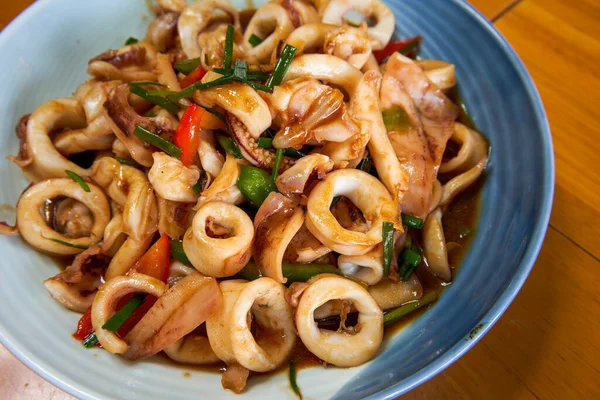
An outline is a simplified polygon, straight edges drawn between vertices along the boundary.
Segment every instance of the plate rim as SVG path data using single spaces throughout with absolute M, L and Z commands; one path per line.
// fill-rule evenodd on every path
M 461 340 L 433 361 L 407 378 L 373 394 L 369 395 L 365 400 L 392 400 L 414 389 L 442 372 L 460 358 L 481 340 L 500 319 L 517 296 L 532 270 L 538 257 L 545 239 L 549 225 L 553 203 L 555 182 L 555 161 L 551 130 L 549 120 L 541 96 L 533 79 L 521 58 L 501 32 L 494 26 L 492 22 L 466 0 L 450 0 L 470 16 L 494 37 L 515 69 L 534 107 L 536 121 L 542 135 L 541 149 L 544 179 L 543 178 L 542 203 L 532 234 L 533 238 L 513 279 L 496 301 L 478 322 L 483 325 L 476 336 L 466 341 Z
M 480 320 L 484 324 L 476 337 L 465 342 L 461 340 L 435 360 L 405 379 L 367 397 L 367 399 L 393 399 L 400 395 L 408 392 L 442 372 L 461 357 L 483 338 L 502 316 L 518 294 L 534 266 L 546 236 L 553 203 L 555 179 L 555 163 L 551 131 L 547 114 L 537 87 L 525 65 L 508 41 L 499 31 L 492 22 L 465 0 L 451 0 L 454 4 L 472 17 L 474 21 L 491 34 L 502 49 L 524 84 L 530 100 L 534 105 L 536 121 L 543 138 L 541 142 L 544 174 L 542 196 L 542 205 L 533 232 L 533 238 L 513 279 L 498 299 Z M 14 338 L 4 330 L 0 330 L 0 341 L 12 355 L 42 378 L 73 396 L 84 399 L 107 399 L 104 395 L 88 387 L 76 387 L 72 378 L 64 374 L 59 370 L 50 366 L 34 354 L 26 354 L 14 344 Z M 50 4 L 53 0 L 38 0 L 25 9 L 0 32 L 0 46 L 31 18 Z

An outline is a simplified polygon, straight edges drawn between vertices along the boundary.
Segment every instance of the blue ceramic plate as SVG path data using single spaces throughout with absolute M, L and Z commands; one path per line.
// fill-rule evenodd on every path
M 398 35 L 405 37 L 420 34 L 425 37 L 422 56 L 445 60 L 456 64 L 461 93 L 477 125 L 490 139 L 492 148 L 478 232 L 455 281 L 430 311 L 386 343 L 378 357 L 367 365 L 352 369 L 320 368 L 301 370 L 298 379 L 306 398 L 323 399 L 392 398 L 411 389 L 444 369 L 477 342 L 498 319 L 519 291 L 534 263 L 544 237 L 551 209 L 554 171 L 550 132 L 541 102 L 531 78 L 512 49 L 488 21 L 470 6 L 459 0 L 398 0 L 389 3 L 396 15 Z M 49 258 L 32 250 L 17 238 L 2 238 L 0 242 L 0 339 L 5 346 L 31 368 L 51 382 L 80 398 L 174 399 L 194 397 L 211 398 L 236 397 L 220 388 L 220 376 L 166 364 L 158 358 L 133 364 L 100 350 L 85 350 L 69 336 L 79 317 L 50 299 L 41 283 L 57 272 L 57 267 Z M 67 97 L 86 79 L 87 60 L 106 49 L 119 47 L 128 36 L 143 37 L 150 15 L 143 0 L 39 0 L 0 34 L 0 75 L 3 79 L 0 106 L 0 151 L 3 156 L 17 153 L 18 144 L 12 130 L 19 117 L 52 98 Z M 284 374 L 253 379 L 244 398 L 294 398 Z M 27 183 L 17 168 L 7 161 L 0 164 L 0 203 L 13 205 Z M 14 208 L 1 206 L 0 219 L 14 219 Z M 470 338 L 470 332 L 481 324 L 481 328 Z

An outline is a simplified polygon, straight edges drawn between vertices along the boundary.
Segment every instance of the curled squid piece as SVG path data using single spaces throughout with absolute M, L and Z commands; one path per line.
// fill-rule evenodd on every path
M 182 47 L 184 52 L 188 58 L 197 58 L 202 56 L 202 50 L 199 43 L 199 35 L 206 30 L 209 25 L 215 20 L 215 11 L 220 11 L 226 14 L 238 31 L 240 30 L 240 25 L 238 12 L 231 4 L 229 0 L 199 0 L 190 4 L 182 11 L 178 21 L 178 31 Z
M 371 295 L 383 310 L 387 310 L 395 308 L 407 303 L 421 299 L 423 295 L 423 287 L 416 275 L 417 274 L 412 274 L 408 280 L 395 282 L 389 279 L 384 279 L 375 285 L 371 286 L 367 289 Z
M 368 28 L 368 32 L 371 42 L 373 50 L 381 50 L 388 44 L 395 30 L 395 18 L 393 13 L 381 0 L 331 0 L 324 8 L 322 12 L 322 22 L 337 25 L 343 25 L 343 17 L 349 11 L 354 10 L 361 14 L 367 18 L 373 18 L 376 22 L 374 26 Z
M 106 192 L 109 196 L 122 210 L 123 225 L 125 233 L 137 241 L 143 241 L 157 231 L 158 220 L 156 198 L 152 186 L 143 172 L 133 167 L 121 164 L 113 158 L 103 156 L 92 165 L 93 178 Z
M 187 229 L 191 226 L 194 214 L 191 203 L 183 203 L 167 200 L 158 195 L 157 194 L 158 216 L 158 230 L 161 235 L 166 234 L 171 238 L 181 238 Z
M 443 207 L 451 203 L 453 199 L 478 180 L 484 172 L 488 159 L 486 155 L 479 163 L 469 170 L 455 177 L 443 185 L 441 199 L 439 205 Z
M 56 254 L 69 255 L 81 253 L 82 249 L 69 246 L 55 242 L 55 240 L 61 241 L 85 248 L 89 247 L 101 240 L 106 226 L 110 219 L 110 209 L 108 201 L 101 189 L 92 184 L 88 184 L 90 191 L 86 193 L 79 184 L 70 179 L 50 179 L 33 185 L 24 191 L 17 204 L 17 228 L 22 237 L 32 246 L 43 251 Z M 63 197 L 73 199 L 82 204 L 83 208 L 77 203 L 72 203 L 87 213 L 91 213 L 91 225 L 84 230 L 85 236 L 73 235 L 68 232 L 62 233 L 52 227 L 52 221 L 47 221 L 40 211 L 48 200 L 56 199 Z
M 17 127 L 17 134 L 20 140 L 20 150 L 18 156 L 8 158 L 19 166 L 28 180 L 32 182 L 38 182 L 45 179 L 65 177 L 65 170 L 70 170 L 81 176 L 89 176 L 91 172 L 70 161 L 56 149 L 50 137 L 50 133 L 62 130 L 76 130 L 86 128 L 86 118 L 84 110 L 77 100 L 71 99 L 58 99 L 47 102 L 34 111 L 28 118 L 22 118 Z
M 357 28 L 345 25 L 341 26 L 323 23 L 310 23 L 302 26 L 294 30 L 287 39 L 286 43 L 297 49 L 297 56 L 305 53 L 320 52 L 338 57 L 344 60 L 357 69 L 361 69 L 368 60 L 371 53 L 371 42 L 365 28 Z
M 109 92 L 120 83 L 115 81 L 106 82 L 90 81 L 81 85 L 74 94 L 75 99 L 82 105 L 86 118 L 87 126 L 81 129 L 69 130 L 59 133 L 53 138 L 54 145 L 59 152 L 66 156 L 88 150 L 106 150 L 111 148 L 114 140 L 114 133 L 106 117 L 103 112 L 103 105 L 107 98 Z
M 156 81 L 156 76 L 154 72 L 152 63 L 156 59 L 157 51 L 153 44 L 141 41 L 134 44 L 125 46 L 117 50 L 109 50 L 91 59 L 88 64 L 88 73 L 98 80 L 117 80 L 125 82 L 138 81 Z
M 363 75 L 363 78 L 358 86 L 357 93 L 357 97 L 358 101 L 353 102 L 352 112 L 355 117 L 363 123 L 363 128 L 367 129 L 371 132 L 368 148 L 378 174 L 380 178 L 392 195 L 399 206 L 406 191 L 407 191 L 409 182 L 409 174 L 403 169 L 396 155 L 385 126 L 379 106 L 379 91 L 382 77 L 377 71 L 369 71 Z
M 489 147 L 482 135 L 460 123 L 456 122 L 454 126 L 454 132 L 451 138 L 452 141 L 460 145 L 458 152 L 455 156 L 445 161 L 440 165 L 439 172 L 444 173 L 460 174 L 467 171 L 475 166 L 483 159 L 487 157 Z
M 151 167 L 153 163 L 153 159 L 152 154 L 155 148 L 149 145 L 133 134 L 138 125 L 161 136 L 170 137 L 176 128 L 178 121 L 165 110 L 159 113 L 154 117 L 146 117 L 139 115 L 132 105 L 129 103 L 130 89 L 129 85 L 125 84 L 120 84 L 115 89 L 110 92 L 104 105 L 105 113 L 109 120 L 110 125 L 121 143 L 125 146 L 134 160 L 145 167 Z
M 170 11 L 157 16 L 149 25 L 146 32 L 145 41 L 151 44 L 160 52 L 165 52 L 175 46 L 177 33 L 177 24 L 179 17 L 179 11 L 174 12 Z M 185 4 L 185 0 L 181 2 Z
M 382 241 L 382 222 L 392 222 L 396 227 L 400 227 L 398 208 L 384 185 L 372 176 L 365 172 L 353 169 L 342 169 L 329 173 L 325 179 L 317 184 L 309 196 L 307 207 L 306 225 L 313 235 L 326 246 L 343 255 L 361 255 L 367 253 Z M 351 231 L 343 228 L 329 209 L 335 196 L 345 196 L 361 210 L 369 225 L 369 230 L 365 232 Z
M 199 134 L 199 143 L 198 154 L 202 168 L 214 179 L 219 175 L 223 167 L 225 160 L 223 156 L 217 151 L 216 144 L 216 140 L 212 131 L 200 129 Z
M 92 311 L 92 324 L 98 340 L 104 349 L 114 354 L 123 354 L 129 350 L 129 346 L 127 342 L 121 338 L 114 332 L 104 329 L 103 326 L 112 316 L 116 311 L 116 307 L 120 299 L 124 296 L 131 293 L 145 293 L 160 297 L 167 289 L 167 285 L 158 279 L 139 273 L 134 273 L 128 276 L 118 276 L 108 280 L 105 284 L 100 287 L 93 302 Z
M 255 139 L 259 137 L 263 132 L 271 126 L 271 115 L 268 106 L 258 93 L 250 86 L 239 82 L 235 82 L 226 85 L 222 85 L 196 92 L 194 98 L 200 105 L 213 108 L 216 104 L 221 107 L 230 114 L 234 115 L 245 127 L 248 133 Z M 210 82 L 222 76 L 213 72 L 208 72 L 201 81 L 204 83 Z
M 278 176 L 275 182 L 279 191 L 284 194 L 300 194 L 304 193 L 309 179 L 313 177 L 319 180 L 324 179 L 327 173 L 333 169 L 334 165 L 333 161 L 326 156 L 321 154 L 311 154 L 300 159 L 290 168 Z
M 244 51 L 250 58 L 254 58 L 261 63 L 268 63 L 273 53 L 281 41 L 284 41 L 294 29 L 294 24 L 288 11 L 281 5 L 275 2 L 268 2 L 259 7 L 250 21 L 244 33 L 243 45 Z M 253 46 L 249 41 L 252 34 L 263 40 L 260 44 Z
M 160 84 L 164 85 L 168 88 L 173 91 L 181 91 L 181 86 L 179 80 L 172 64 L 170 56 L 162 53 L 158 53 L 156 59 L 153 64 L 153 70 L 157 76 L 157 80 Z
M 163 198 L 167 200 L 184 203 L 196 203 L 198 199 L 198 194 L 196 194 L 192 188 L 198 181 L 200 177 L 200 169 L 196 166 L 186 167 L 180 160 L 161 152 L 156 152 L 152 154 L 154 162 L 148 174 L 148 178 L 156 193 Z
M 232 113 L 227 113 L 227 120 L 234 138 L 238 145 L 245 160 L 246 160 L 253 165 L 261 168 L 272 169 L 275 163 L 275 152 L 272 150 L 264 149 L 259 147 L 257 141 L 246 128 L 246 126 L 236 117 Z M 294 164 L 294 160 L 284 155 L 281 160 L 280 171 L 284 171 Z
M 130 332 L 125 337 L 125 341 L 130 345 L 123 357 L 133 360 L 149 357 L 176 343 L 206 321 L 220 309 L 222 301 L 222 295 L 217 282 L 214 278 L 206 277 L 195 271 L 179 281 L 173 286 L 164 292 L 148 312 Z
M 251 220 L 243 210 L 229 203 L 212 201 L 203 205 L 196 213 L 192 225 L 185 234 L 183 240 L 183 246 L 186 254 L 196 269 L 206 275 L 217 277 L 226 277 L 234 275 L 242 269 L 250 260 L 252 243 L 254 236 L 254 228 Z
M 338 266 L 339 268 L 345 276 L 352 276 L 364 282 L 370 286 L 375 285 L 383 278 L 384 267 L 383 254 L 383 249 L 381 245 L 378 245 L 366 254 L 362 255 L 356 255 L 352 256 L 342 255 L 338 256 Z
M 422 235 L 424 255 L 431 270 L 436 276 L 445 282 L 450 282 L 452 279 L 452 273 L 450 267 L 446 242 L 442 224 L 442 210 L 438 208 L 430 214 L 425 221 L 422 231 Z
M 221 282 L 220 287 L 223 294 L 223 302 L 220 310 L 207 320 L 206 327 L 211 346 L 217 356 L 227 364 L 227 369 L 222 380 L 224 388 L 234 390 L 237 394 L 245 388 L 248 371 L 263 372 L 272 371 L 282 364 L 290 357 L 296 342 L 296 334 L 293 318 L 293 310 L 285 299 L 285 286 L 270 278 L 264 277 L 250 282 L 242 280 L 230 280 Z M 259 329 L 254 330 L 253 326 Z
M 306 264 L 314 262 L 320 258 L 329 254 L 332 250 L 321 243 L 308 229 L 305 224 L 304 224 L 292 239 L 288 247 L 284 256 L 284 260 L 288 262 L 300 264 Z
M 268 103 L 275 121 L 280 127 L 273 140 L 273 146 L 277 148 L 286 148 L 290 147 L 299 149 L 304 145 L 317 145 L 324 142 L 343 142 L 356 134 L 360 131 L 348 113 L 343 92 L 321 83 L 317 79 L 310 77 L 304 77 L 289 81 L 275 88 L 272 95 L 262 95 Z
M 126 274 L 135 264 L 139 260 L 142 255 L 146 253 L 152 242 L 152 236 L 147 236 L 149 237 L 139 240 L 137 240 L 132 237 L 127 237 L 118 249 L 113 257 L 105 274 L 105 279 L 109 279 Z
M 271 192 L 263 203 L 258 211 L 254 221 L 255 229 L 255 237 L 253 247 L 253 257 L 263 275 L 271 278 L 280 283 L 284 283 L 288 280 L 282 275 L 282 264 L 284 255 L 288 246 L 293 238 L 303 225 L 304 221 L 304 211 L 299 205 L 295 205 L 290 199 L 279 193 Z
M 193 332 L 178 340 L 164 349 L 165 354 L 171 359 L 177 362 L 185 364 L 204 365 L 208 365 L 218 363 L 220 360 L 211 348 L 208 337 L 200 334 Z
M 443 91 L 447 91 L 456 85 L 456 69 L 454 64 L 451 64 L 444 61 L 436 60 L 421 60 L 417 62 L 418 66 L 424 71 L 430 81 Z
M 202 192 L 195 207 L 197 209 L 207 203 L 213 201 L 217 201 L 226 202 L 232 204 L 239 204 L 243 202 L 244 198 L 237 185 L 237 181 L 241 172 L 240 164 L 234 156 L 228 154 L 225 162 L 215 180 L 211 183 L 209 187 Z
M 102 278 L 110 260 L 110 258 L 103 254 L 99 245 L 94 245 L 76 256 L 72 264 L 63 271 L 55 276 L 44 281 L 44 286 L 52 297 L 64 306 L 73 311 L 81 313 L 85 313 L 92 305 L 96 293 L 96 289 L 102 284 Z
M 334 275 L 321 275 L 316 278 L 303 292 L 297 307 L 295 320 L 298 333 L 304 345 L 315 355 L 326 362 L 341 367 L 352 367 L 360 365 L 368 361 L 374 357 L 380 346 L 383 338 L 383 313 L 380 307 L 367 290 L 353 281 Z M 354 329 L 355 333 L 340 331 L 328 331 L 319 329 L 315 320 L 315 309 L 332 300 L 341 300 L 351 302 L 353 307 L 359 312 L 358 323 Z
M 356 68 L 349 63 L 335 56 L 327 54 L 304 54 L 294 59 L 291 63 L 282 83 L 302 77 L 311 77 L 326 82 L 342 89 L 350 99 L 354 96 L 357 86 L 362 76 L 360 70 Z

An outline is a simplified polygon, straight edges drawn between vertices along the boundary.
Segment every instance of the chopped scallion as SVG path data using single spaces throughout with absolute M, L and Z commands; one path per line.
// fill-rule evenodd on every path
M 286 148 L 284 152 L 284 155 L 294 158 L 301 158 L 306 156 L 307 155 L 293 148 Z
M 217 139 L 222 148 L 226 151 L 227 155 L 228 154 L 234 155 L 236 158 L 240 159 L 243 157 L 241 151 L 235 142 L 230 138 L 222 134 L 218 134 Z
M 429 305 L 437 300 L 437 292 L 430 292 L 424 296 L 418 301 L 401 306 L 388 312 L 384 316 L 384 327 L 387 327 L 399 321 L 407 315 L 417 310 Z
M 245 81 L 247 78 L 247 62 L 237 59 L 239 60 L 236 60 L 234 65 L 233 74 L 237 81 L 238 80 Z
M 370 172 L 372 168 L 372 161 L 370 156 L 368 154 L 366 157 L 362 159 L 357 168 L 365 172 L 370 173 Z
M 341 199 L 343 197 L 339 196 L 335 196 L 337 197 L 334 197 L 331 203 L 330 208 L 331 208 L 337 204 Z
M 183 61 L 175 63 L 174 67 L 178 71 L 186 75 L 190 74 L 193 71 L 201 65 L 201 61 L 200 58 L 193 58 L 195 59 L 190 59 Z
M 85 338 L 82 343 L 83 346 L 88 349 L 96 345 L 97 342 L 98 344 L 98 339 L 95 333 L 96 332 L 93 332 Z
M 230 24 L 227 27 L 225 42 L 224 53 L 223 66 L 226 68 L 231 68 L 232 64 L 233 56 L 234 34 L 235 33 L 234 26 Z
M 422 228 L 424 223 L 423 219 L 405 214 L 401 215 L 402 219 L 402 223 L 407 226 L 413 228 L 417 229 L 421 229 Z
M 133 37 L 129 37 L 125 42 L 125 45 L 130 45 L 135 44 L 139 42 L 139 40 Z
M 87 246 L 79 245 L 75 244 L 60 240 L 61 239 L 49 238 L 49 240 L 53 241 L 53 242 L 61 244 L 66 246 L 83 250 L 87 250 L 88 248 Z
M 297 395 L 300 400 L 302 400 L 302 395 L 297 383 L 296 375 L 297 375 L 294 361 L 290 361 L 289 368 L 289 379 L 290 385 L 295 394 Z
M 207 177 L 206 173 L 203 169 L 200 173 L 200 176 L 197 182 L 192 186 L 192 190 L 197 194 L 200 194 L 202 190 L 205 186 L 206 185 Z
M 259 45 L 263 42 L 263 39 L 260 38 L 254 34 L 252 34 L 249 39 L 248 42 L 254 47 L 258 46 Z
M 132 314 L 143 302 L 146 297 L 146 294 L 136 294 L 109 319 L 101 328 L 108 330 L 112 332 L 117 332 L 125 322 Z
M 272 88 L 281 84 L 293 59 L 295 55 L 297 50 L 294 46 L 286 45 L 283 50 L 281 54 L 277 60 L 273 71 L 266 83 L 268 87 Z
M 390 267 L 393 256 L 394 244 L 394 224 L 391 222 L 384 222 L 382 225 L 383 249 L 384 269 L 383 277 L 387 277 L 389 274 Z
M 273 180 L 276 180 L 279 173 L 280 166 L 284 151 L 284 149 L 277 149 L 274 163 L 274 167 L 272 172 Z
M 124 165 L 135 166 L 139 166 L 139 164 L 135 161 L 131 159 L 127 158 L 116 157 L 116 159 L 120 164 Z
M 65 170 L 66 174 L 74 181 L 79 184 L 84 191 L 89 193 L 91 190 L 88 184 L 84 181 L 82 177 L 77 174 L 76 173 L 69 170 Z
M 133 133 L 136 136 L 146 142 L 157 147 L 166 153 L 175 158 L 179 159 L 181 155 L 182 149 L 158 135 L 146 129 L 139 125 L 137 125 Z
M 403 252 L 402 253 L 402 259 L 408 263 L 410 265 L 414 267 L 418 266 L 421 262 L 421 256 L 418 252 L 411 248 L 405 248 Z
M 136 83 L 134 82 L 129 84 L 131 93 L 143 98 L 163 108 L 172 113 L 177 113 L 180 109 L 177 105 L 165 98 L 151 93 L 156 91 L 149 91 L 141 86 L 144 84 L 150 85 L 148 84 L 156 85 L 156 83 Z
M 193 266 L 189 260 L 183 248 L 182 240 L 170 239 L 170 247 L 171 257 L 175 259 L 185 265 L 191 267 Z
M 262 137 L 258 139 L 257 142 L 259 148 L 269 149 L 273 148 L 272 141 L 273 143 L 273 139 L 271 138 L 264 138 Z

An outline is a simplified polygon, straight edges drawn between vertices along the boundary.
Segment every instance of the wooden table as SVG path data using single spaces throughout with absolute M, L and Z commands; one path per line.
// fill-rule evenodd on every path
M 403 398 L 460 399 L 600 399 L 600 174 L 598 166 L 600 150 L 600 111 L 600 79 L 596 69 L 600 63 L 600 1 L 593 0 L 471 0 L 509 40 L 526 63 L 540 90 L 551 122 L 556 158 L 556 190 L 554 208 L 546 240 L 535 268 L 515 301 L 499 322 L 471 351 L 441 374 L 408 394 Z M 0 346 L 0 399 L 71 399 L 71 397 L 34 374 Z M 14 0 L 0 8 L 0 29 L 33 1 L 29 0 Z

